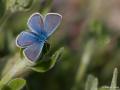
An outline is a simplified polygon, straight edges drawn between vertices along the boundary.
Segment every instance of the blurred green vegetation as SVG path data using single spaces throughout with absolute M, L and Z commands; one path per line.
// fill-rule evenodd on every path
M 19 51 L 15 44 L 15 39 L 18 34 L 22 31 L 28 29 L 27 24 L 27 20 L 30 15 L 35 12 L 38 12 L 42 14 L 45 14 L 49 12 L 55 12 L 60 13 L 63 17 L 62 24 L 54 34 L 48 41 L 51 45 L 50 51 L 48 53 L 49 57 L 50 56 L 59 48 L 63 46 L 65 47 L 65 51 L 63 56 L 60 61 L 58 61 L 54 68 L 51 70 L 47 72 L 43 73 L 33 72 L 25 77 L 27 81 L 26 82 L 27 84 L 24 90 L 108 90 L 108 89 L 104 89 L 100 87 L 105 86 L 110 86 L 113 70 L 117 67 L 119 72 L 120 68 L 120 37 L 119 30 L 116 30 L 117 27 L 111 28 L 108 24 L 103 17 L 107 14 L 104 13 L 103 12 L 101 16 L 102 9 L 101 11 L 102 7 L 97 10 L 97 7 L 93 5 L 96 5 L 102 2 L 97 2 L 90 0 L 35 0 L 0 0 L 0 61 L 1 65 L 0 66 L 0 70 L 2 71 L 7 62 L 8 58 L 10 58 Z M 113 79 L 115 79 L 116 76 L 113 76 Z M 109 89 L 111 90 L 117 90 L 115 89 Z M 91 74 L 95 76 L 88 75 Z M 120 80 L 118 78 L 118 83 Z M 116 80 L 113 80 L 113 82 L 116 81 Z M 99 79 L 99 83 L 98 85 L 98 81 Z M 113 85 L 115 84 L 111 84 L 111 86 Z M 97 87 L 101 88 L 97 89 Z M 99 1 L 101 0 L 96 0 Z M 47 56 L 46 59 L 48 58 Z M 119 76 L 117 77 L 120 78 Z M 86 82 L 87 79 L 87 84 Z M 119 87 L 119 83 L 118 84 Z

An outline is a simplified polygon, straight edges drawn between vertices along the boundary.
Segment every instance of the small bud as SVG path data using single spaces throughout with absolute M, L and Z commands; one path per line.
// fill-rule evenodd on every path
M 23 11 L 27 9 L 31 6 L 33 0 L 9 0 L 6 2 L 6 6 L 7 10 L 10 10 L 11 12 L 22 11 Z

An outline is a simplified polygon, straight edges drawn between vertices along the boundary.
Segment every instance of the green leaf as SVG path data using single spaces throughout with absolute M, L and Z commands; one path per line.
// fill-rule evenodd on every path
M 98 79 L 91 75 L 89 75 L 87 79 L 86 85 L 85 86 L 85 90 L 99 90 L 97 89 L 98 85 Z
M 92 20 L 94 21 L 91 21 L 90 25 L 89 23 L 90 34 L 92 37 L 97 38 L 106 37 L 104 36 L 109 35 L 109 33 L 107 29 L 107 28 L 102 21 Z
M 112 82 L 111 83 L 110 90 L 117 90 L 118 86 L 117 88 L 117 78 L 118 72 L 117 68 L 115 68 L 113 74 Z
M 24 57 L 23 52 L 24 49 L 22 48 L 21 47 L 19 52 L 20 54 L 20 58 L 23 58 Z
M 100 90 L 110 90 L 110 87 L 108 86 L 103 86 L 98 89 Z
M 63 47 L 61 48 L 54 53 L 51 58 L 47 61 L 41 61 L 38 63 L 33 67 L 31 69 L 37 72 L 45 72 L 51 69 L 52 68 L 53 68 L 57 61 L 61 56 L 63 54 L 64 48 Z
M 17 78 L 12 80 L 8 83 L 8 87 L 9 89 L 7 90 L 20 90 L 26 85 L 26 81 L 24 79 L 20 78 Z
M 100 35 L 102 34 L 103 25 L 102 22 L 94 20 L 90 23 L 90 28 L 91 32 L 95 34 Z
M 4 0 L 0 0 L 0 19 L 2 17 L 5 11 L 5 1 Z

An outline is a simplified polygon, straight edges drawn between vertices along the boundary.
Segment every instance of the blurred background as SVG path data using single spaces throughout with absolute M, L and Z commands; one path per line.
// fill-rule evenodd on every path
M 16 54 L 19 50 L 15 44 L 15 39 L 18 34 L 22 31 L 28 29 L 27 20 L 32 13 L 38 12 L 44 15 L 49 12 L 53 12 L 61 14 L 63 17 L 62 22 L 60 26 L 53 35 L 49 38 L 48 42 L 50 43 L 51 47 L 49 52 L 51 55 L 54 51 L 63 46 L 65 47 L 64 53 L 60 61 L 58 61 L 54 68 L 47 72 L 41 73 L 33 72 L 26 77 L 27 82 L 27 86 L 23 90 L 84 90 L 86 79 L 89 74 L 93 75 L 99 79 L 99 87 L 106 85 L 110 85 L 113 71 L 116 66 L 120 71 L 120 0 L 0 0 L 0 63 L 1 61 L 0 67 L 1 71 L 4 65 L 5 66 L 8 59 Z M 120 79 L 117 80 L 120 82 Z

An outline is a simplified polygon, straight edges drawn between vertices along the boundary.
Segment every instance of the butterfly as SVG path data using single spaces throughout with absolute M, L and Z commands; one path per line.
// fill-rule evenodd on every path
M 62 19 L 62 16 L 60 14 L 56 13 L 49 13 L 44 16 L 44 17 L 39 13 L 35 13 L 33 14 L 32 14 L 28 20 L 27 24 L 29 29 L 29 31 L 24 31 L 19 34 L 16 39 L 16 45 L 21 48 L 24 48 L 23 51 L 24 56 L 28 58 L 27 59 L 31 60 L 32 61 L 37 61 L 39 58 L 42 51 L 44 45 L 46 41 L 54 32 L 60 24 Z

